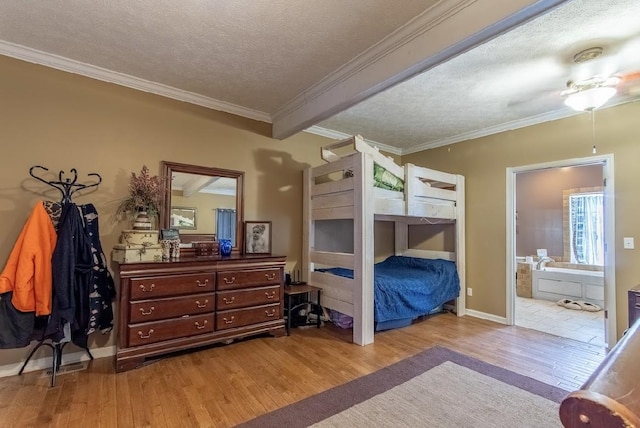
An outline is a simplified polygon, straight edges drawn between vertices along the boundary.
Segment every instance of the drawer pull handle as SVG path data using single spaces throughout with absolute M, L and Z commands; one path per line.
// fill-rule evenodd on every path
M 150 284 L 148 290 L 144 284 L 140 284 L 139 287 L 142 291 L 143 292 L 151 292 L 155 288 L 155 284 L 154 283 Z
M 205 328 L 207 323 L 207 320 L 204 320 L 202 325 L 200 325 L 197 321 L 194 323 L 197 329 L 200 330 Z
M 202 305 L 199 300 L 195 302 L 197 307 L 200 308 L 204 308 L 206 307 L 208 303 L 208 299 L 205 299 L 204 303 Z
M 270 310 L 272 311 L 265 310 L 265 313 L 267 317 L 274 317 L 276 314 L 276 310 L 274 309 Z
M 223 318 L 224 322 L 224 323 L 228 325 L 233 323 L 235 319 L 234 315 L 233 317 L 232 315 L 230 319 L 228 319 L 225 317 Z
M 223 279 L 226 285 L 227 284 L 232 284 L 234 283 L 236 278 L 235 277 L 231 277 L 230 279 L 226 277 L 223 278 Z
M 229 299 L 228 299 L 225 297 L 223 297 L 223 302 L 228 305 L 228 304 L 232 304 L 235 300 L 235 296 L 233 296 Z
M 276 292 L 274 291 L 270 291 L 272 292 L 265 292 L 265 295 L 267 299 L 271 299 L 275 298 Z
M 144 308 L 139 308 L 141 315 L 145 316 L 147 315 L 151 315 L 152 313 L 155 309 L 155 307 L 152 306 L 147 313 Z
M 201 280 L 196 280 L 198 288 L 199 287 L 204 287 L 208 284 L 209 280 L 207 279 L 205 279 L 204 282 L 199 281 Z
M 154 333 L 154 330 L 152 329 L 150 329 L 146 335 L 141 331 L 138 331 L 138 334 L 141 339 L 147 339 L 151 337 L 152 333 Z
M 274 280 L 276 278 L 276 274 L 275 273 L 269 274 L 267 274 L 269 273 L 265 274 L 266 279 L 270 281 Z

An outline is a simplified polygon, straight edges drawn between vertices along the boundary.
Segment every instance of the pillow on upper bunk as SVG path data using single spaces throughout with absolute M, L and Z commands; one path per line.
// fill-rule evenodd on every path
M 389 190 L 403 192 L 404 190 L 404 181 L 398 177 L 388 171 L 383 167 L 375 163 L 374 164 L 374 186 L 377 187 Z

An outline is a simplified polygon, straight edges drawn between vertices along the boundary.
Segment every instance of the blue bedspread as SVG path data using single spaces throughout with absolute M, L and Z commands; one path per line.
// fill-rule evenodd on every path
M 384 261 L 374 265 L 374 313 L 376 322 L 383 322 L 408 318 L 412 319 L 425 314 L 442 304 L 457 297 L 460 291 L 460 283 L 455 263 L 450 261 L 439 259 L 426 259 L 396 256 L 392 256 Z M 333 268 L 320 270 L 344 277 L 353 278 L 353 270 L 344 268 Z

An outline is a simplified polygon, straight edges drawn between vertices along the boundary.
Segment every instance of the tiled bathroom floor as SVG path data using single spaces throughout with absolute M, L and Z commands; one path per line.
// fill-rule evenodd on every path
M 584 342 L 599 346 L 605 346 L 604 331 L 604 310 L 593 312 L 569 309 L 559 306 L 556 302 L 526 298 L 516 297 L 515 324 L 519 326 L 545 332 L 551 334 Z

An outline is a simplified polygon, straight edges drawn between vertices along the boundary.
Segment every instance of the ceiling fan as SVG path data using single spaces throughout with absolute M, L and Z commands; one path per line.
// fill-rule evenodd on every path
M 569 72 L 572 76 L 567 82 L 564 90 L 549 88 L 527 97 L 514 100 L 508 103 L 508 107 L 519 107 L 526 104 L 533 105 L 550 110 L 556 110 L 562 101 L 567 106 L 577 111 L 592 111 L 605 105 L 613 96 L 618 95 L 617 101 L 622 101 L 640 98 L 640 70 L 634 71 L 626 71 L 618 70 L 612 63 L 618 62 L 610 56 L 603 55 L 605 50 L 602 46 L 593 46 L 581 50 L 569 57 L 565 67 L 573 66 Z M 615 53 L 616 49 L 609 46 L 606 51 Z
M 599 75 L 577 80 L 568 80 L 566 89 L 559 94 L 564 98 L 564 104 L 577 111 L 592 111 L 602 106 L 617 93 L 622 93 L 624 95 L 633 95 L 636 90 L 640 93 L 640 85 L 634 86 L 630 84 L 635 81 L 640 81 L 640 72 L 633 72 L 625 74 Z M 603 48 L 595 46 L 582 50 L 573 56 L 573 62 L 576 64 L 581 64 L 598 58 L 603 52 Z
M 564 104 L 577 111 L 590 111 L 602 106 L 612 97 L 617 93 L 616 87 L 622 79 L 618 76 L 608 76 L 610 77 L 595 76 L 584 80 L 576 81 L 568 80 L 566 89 L 559 94 L 564 97 Z

